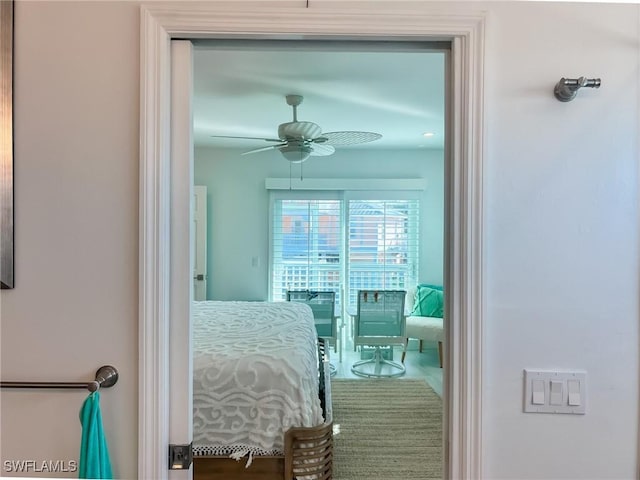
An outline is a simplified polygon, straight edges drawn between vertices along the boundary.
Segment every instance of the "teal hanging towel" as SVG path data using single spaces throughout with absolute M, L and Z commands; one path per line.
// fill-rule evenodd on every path
M 79 478 L 86 479 L 113 479 L 112 472 L 107 445 L 106 438 L 104 434 L 100 406 L 100 395 L 98 391 L 90 393 L 83 404 L 80 413 L 80 420 L 82 427 L 82 433 L 79 464 Z

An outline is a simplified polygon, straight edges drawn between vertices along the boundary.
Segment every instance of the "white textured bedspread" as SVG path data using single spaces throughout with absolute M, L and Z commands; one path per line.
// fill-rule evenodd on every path
M 283 432 L 293 426 L 317 426 L 323 421 L 319 398 L 318 375 L 317 338 L 312 311 L 307 305 L 295 302 L 246 302 L 205 301 L 193 303 L 193 352 L 194 454 L 223 455 L 234 453 L 283 454 Z

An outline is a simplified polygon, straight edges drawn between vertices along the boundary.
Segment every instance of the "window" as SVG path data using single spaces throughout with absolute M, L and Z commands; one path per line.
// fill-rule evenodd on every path
M 341 290 L 342 267 L 342 200 L 332 200 L 278 199 L 275 203 L 272 228 L 271 283 L 273 301 L 286 300 L 286 290 L 323 290 L 334 291 L 338 296 Z
M 406 289 L 415 284 L 418 277 L 418 200 L 349 200 L 348 205 L 348 229 L 347 250 L 348 254 L 347 269 L 349 304 L 356 305 L 357 293 L 359 289 Z
M 416 284 L 419 270 L 418 256 L 419 248 L 418 235 L 419 203 L 418 199 L 363 199 L 351 192 L 340 192 L 341 199 L 299 198 L 300 191 L 298 197 L 287 199 L 287 194 L 281 193 L 272 203 L 271 255 L 271 297 L 273 301 L 286 300 L 286 290 L 327 290 L 337 292 L 336 302 L 341 308 L 343 287 L 349 305 L 355 305 L 358 289 L 406 289 Z

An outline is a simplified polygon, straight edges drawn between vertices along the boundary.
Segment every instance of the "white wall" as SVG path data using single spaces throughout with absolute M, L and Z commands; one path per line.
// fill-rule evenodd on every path
M 639 6 L 504 3 L 491 5 L 487 33 L 486 98 L 487 155 L 485 172 L 486 204 L 486 355 L 484 395 L 484 459 L 487 476 L 506 479 L 521 478 L 629 479 L 637 477 L 638 425 L 638 248 L 639 16 Z M 522 414 L 522 368 L 559 369 L 585 369 L 588 373 L 588 400 L 586 416 Z M 551 92 L 559 78 L 583 76 L 602 77 L 601 89 L 580 91 L 576 99 L 568 103 L 557 102 Z
M 491 3 L 457 3 L 459 10 L 487 10 L 485 99 L 486 119 L 485 207 L 486 289 L 483 438 L 484 477 L 499 479 L 626 479 L 637 478 L 638 422 L 638 215 L 639 7 L 634 5 Z M 129 2 L 18 2 L 16 9 L 16 290 L 1 292 L 2 379 L 85 379 L 102 363 L 112 363 L 122 372 L 119 384 L 103 394 L 103 410 L 116 473 L 122 478 L 136 478 L 137 408 L 137 320 L 139 9 Z M 79 392 L 46 393 L 2 392 L 1 459 L 77 459 L 79 436 L 78 410 L 85 395 Z M 589 402 L 586 416 L 522 414 L 522 368 L 586 368 L 589 378 Z M 550 92 L 560 76 L 602 76 L 602 88 L 581 92 L 574 102 L 558 103 Z
M 266 152 L 261 155 L 241 156 L 238 151 L 207 148 L 197 148 L 195 154 L 194 182 L 208 187 L 208 298 L 216 300 L 268 300 L 269 193 L 265 188 L 265 177 L 289 178 L 289 164 L 276 152 Z M 443 178 L 443 152 L 435 150 L 373 152 L 364 150 L 339 151 L 328 157 L 312 157 L 303 164 L 303 178 L 423 178 L 426 189 L 420 193 L 424 219 L 420 226 L 422 242 L 420 251 L 421 275 L 419 281 L 441 284 L 443 272 L 443 219 L 444 215 Z M 292 165 L 293 177 L 300 178 L 299 165 Z M 252 257 L 259 257 L 259 267 L 252 266 Z
M 15 189 L 16 289 L 1 292 L 1 376 L 2 380 L 91 381 L 97 368 L 108 363 L 120 370 L 119 383 L 101 393 L 102 412 L 115 474 L 125 478 L 136 478 L 137 466 L 138 190 L 139 6 L 124 2 L 17 2 L 15 6 Z M 5 474 L 4 460 L 78 460 L 80 444 L 79 411 L 88 391 L 2 391 L 0 417 L 1 475 Z M 78 476 L 64 472 L 56 476 Z

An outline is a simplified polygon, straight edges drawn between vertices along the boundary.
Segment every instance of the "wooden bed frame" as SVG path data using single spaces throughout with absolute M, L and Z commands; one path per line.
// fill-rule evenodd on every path
M 284 456 L 254 456 L 249 467 L 245 468 L 247 459 L 235 460 L 227 456 L 204 455 L 193 457 L 194 480 L 294 480 L 298 477 L 308 477 L 317 480 L 327 480 L 332 478 L 333 443 L 332 439 L 333 427 L 329 357 L 329 347 L 324 339 L 319 339 L 318 345 L 320 378 L 320 397 L 325 420 L 322 424 L 314 427 L 294 427 L 285 432 L 284 445 Z

